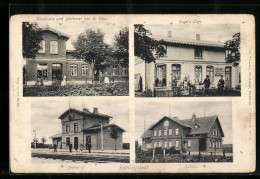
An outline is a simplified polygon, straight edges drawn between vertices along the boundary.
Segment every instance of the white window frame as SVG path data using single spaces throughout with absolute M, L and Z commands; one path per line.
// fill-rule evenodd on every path
M 159 147 L 163 146 L 161 145 L 161 141 L 158 142 L 158 147 Z
M 191 148 L 191 140 L 188 140 L 187 145 L 188 148 Z
M 168 132 L 167 129 L 164 129 L 164 136 L 167 136 Z
M 70 67 L 70 75 L 73 76 L 78 76 L 78 65 L 74 64 L 71 64 Z
M 215 136 L 218 136 L 218 129 L 216 129 L 215 132 Z
M 172 129 L 169 129 L 169 135 L 172 135 Z
M 158 147 L 157 146 L 157 141 L 154 141 L 154 148 Z
M 215 129 L 213 129 L 213 136 L 215 136 Z
M 194 57 L 197 58 L 202 58 L 203 57 L 203 53 L 202 48 L 197 47 L 197 48 L 194 49 Z M 199 51 L 200 52 L 200 56 L 197 56 L 197 53 L 195 52 Z
M 58 54 L 58 41 L 50 41 L 50 54 Z
M 175 130 L 175 135 L 178 136 L 179 134 L 179 129 L 177 127 Z
M 82 76 L 87 76 L 88 74 L 88 69 L 89 69 L 87 64 L 82 64 L 81 68 L 82 66 Z
M 40 44 L 42 48 L 38 50 L 38 53 L 45 53 L 45 40 L 42 40 Z
M 212 148 L 212 140 L 210 140 L 209 147 Z
M 178 148 L 179 148 L 179 140 L 176 140 L 175 143 L 175 147 Z
M 170 139 L 169 144 L 169 148 L 172 147 L 172 141 Z
M 168 146 L 168 144 L 166 140 L 164 143 L 164 148 L 167 148 Z
M 161 130 L 159 130 L 158 136 L 161 136 L 162 132 L 161 134 Z
M 157 131 L 155 129 L 154 134 L 154 136 L 157 136 Z

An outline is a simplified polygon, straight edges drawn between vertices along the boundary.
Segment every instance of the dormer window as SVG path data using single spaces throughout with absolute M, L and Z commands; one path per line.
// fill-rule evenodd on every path
M 195 128 L 199 128 L 200 126 L 201 125 L 196 123 L 194 126 Z
M 58 42 L 56 41 L 50 41 L 50 54 L 58 54 Z
M 194 52 L 195 58 L 202 58 L 202 49 L 200 48 L 195 48 L 195 54 Z

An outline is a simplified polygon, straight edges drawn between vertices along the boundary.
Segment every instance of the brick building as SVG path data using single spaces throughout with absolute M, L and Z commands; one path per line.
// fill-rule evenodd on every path
M 92 113 L 89 109 L 85 108 L 81 111 L 76 109 L 70 108 L 58 117 L 61 121 L 62 132 L 61 134 L 57 134 L 51 137 L 53 141 L 53 145 L 56 144 L 60 148 L 68 148 L 69 143 L 71 143 L 73 147 L 80 149 L 80 145 L 85 149 L 87 149 L 87 145 L 90 141 L 91 145 L 91 149 L 96 150 L 116 150 L 114 149 L 121 150 L 122 148 L 122 134 L 125 130 L 114 124 L 109 124 L 109 122 L 112 117 L 99 113 L 98 108 L 94 108 Z M 111 131 L 116 131 L 117 135 L 116 139 L 111 136 Z
M 191 119 L 181 120 L 176 117 L 173 118 L 169 117 L 164 117 L 156 123 L 151 125 L 143 134 L 141 137 L 142 139 L 142 150 L 152 149 L 158 147 L 166 149 L 173 147 L 177 150 L 183 151 L 183 149 L 189 152 L 199 152 L 197 151 L 206 152 L 222 152 L 222 139 L 224 135 L 218 116 L 214 116 L 204 117 L 197 118 L 195 114 L 194 114 Z
M 42 47 L 38 52 L 35 59 L 24 59 L 25 63 L 25 67 L 24 81 L 26 85 L 35 85 L 37 78 L 43 79 L 44 85 L 55 85 L 60 84 L 63 75 L 67 76 L 66 77 L 67 84 L 75 83 L 80 84 L 89 83 L 93 83 L 92 76 L 93 72 L 91 66 L 83 60 L 73 58 L 73 50 L 66 50 L 66 43 L 70 37 L 65 34 L 54 29 L 48 27 L 41 30 L 42 38 L 43 39 L 41 43 Z M 109 57 L 111 63 L 105 65 L 102 71 L 102 75 L 99 75 L 99 72 L 96 72 L 94 76 L 101 81 L 104 79 L 105 74 L 107 74 L 111 82 L 120 81 L 128 81 L 128 65 L 122 65 L 115 60 Z M 98 77 L 101 76 L 101 78 Z
M 226 49 L 225 44 L 218 41 L 206 41 L 200 39 L 200 34 L 196 34 L 196 39 L 181 39 L 172 37 L 168 31 L 168 35 L 164 37 L 154 37 L 154 39 L 162 42 L 166 49 L 166 53 L 164 57 L 158 59 L 154 62 L 146 63 L 141 59 L 136 57 L 135 62 L 135 89 L 136 91 L 152 89 L 163 90 L 170 89 L 181 86 L 185 77 L 198 89 L 203 89 L 203 82 L 207 75 L 209 75 L 211 84 L 209 88 L 217 88 L 218 82 L 222 74 L 225 82 L 225 88 L 235 88 L 239 86 L 241 82 L 240 71 L 241 71 L 240 66 L 233 67 L 231 63 L 226 63 L 226 56 L 230 51 Z M 139 87 L 141 83 L 143 87 Z

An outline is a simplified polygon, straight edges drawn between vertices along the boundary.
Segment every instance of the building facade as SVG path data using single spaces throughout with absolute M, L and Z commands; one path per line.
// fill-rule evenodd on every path
M 194 114 L 191 119 L 181 120 L 180 121 L 177 117 L 173 118 L 169 117 L 164 117 L 156 123 L 151 125 L 144 133 L 141 137 L 142 139 L 142 150 L 146 150 L 155 148 L 160 147 L 158 148 L 168 149 L 175 146 L 175 149 L 180 151 L 195 152 L 204 152 L 208 153 L 213 152 L 222 152 L 222 139 L 224 135 L 218 116 L 214 116 L 204 117 L 197 118 L 195 114 Z
M 92 113 L 89 109 L 85 108 L 81 111 L 76 109 L 71 108 L 67 110 L 60 116 L 62 132 L 63 133 L 52 136 L 53 145 L 56 144 L 59 149 L 63 148 L 68 148 L 71 142 L 73 148 L 81 149 L 89 149 L 87 144 L 91 143 L 91 150 L 121 150 L 123 146 L 122 139 L 123 132 L 125 132 L 125 130 L 114 124 L 109 124 L 111 117 L 107 115 L 102 114 L 98 112 L 98 108 L 94 108 Z
M 185 39 L 177 39 L 170 36 L 159 38 L 154 38 L 157 40 L 162 40 L 167 52 L 165 56 L 151 63 L 146 63 L 141 59 L 136 57 L 135 62 L 135 87 L 136 91 L 140 91 L 140 88 L 144 90 L 163 89 L 171 89 L 175 86 L 180 86 L 182 83 L 185 77 L 198 89 L 203 88 L 203 82 L 207 75 L 209 75 L 211 84 L 209 88 L 216 88 L 222 74 L 225 81 L 225 88 L 235 88 L 239 86 L 241 82 L 240 77 L 240 66 L 234 67 L 230 64 L 226 63 L 226 50 L 225 43 L 200 40 L 200 36 L 198 33 L 195 40 Z M 143 87 L 139 87 L 141 83 Z M 139 82 L 141 78 L 142 82 Z
M 54 29 L 48 27 L 41 30 L 42 38 L 43 39 L 41 43 L 42 48 L 38 52 L 35 59 L 24 59 L 25 63 L 25 67 L 24 82 L 27 85 L 35 85 L 38 78 L 43 80 L 43 85 L 59 85 L 64 75 L 66 76 L 66 80 L 68 84 L 74 83 L 81 84 L 89 83 L 93 83 L 93 71 L 90 65 L 82 60 L 73 58 L 73 51 L 69 50 L 66 50 L 66 43 L 69 38 L 70 37 Z M 120 81 L 128 81 L 128 65 L 123 65 L 119 63 L 112 59 L 112 63 L 103 67 L 101 74 L 98 70 L 94 72 L 94 76 L 97 81 L 103 81 L 106 74 L 108 76 L 111 82 Z

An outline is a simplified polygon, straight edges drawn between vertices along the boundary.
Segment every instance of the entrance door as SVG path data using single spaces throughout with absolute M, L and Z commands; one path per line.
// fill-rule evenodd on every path
M 78 137 L 74 137 L 74 149 L 78 149 Z
M 232 67 L 226 67 L 225 70 L 225 85 L 227 88 L 231 88 L 231 83 L 232 75 L 231 77 Z
M 199 151 L 206 151 L 206 139 L 204 138 L 200 139 L 199 140 Z
M 90 143 L 91 146 L 91 136 L 86 136 L 86 149 L 88 149 L 88 144 Z
M 54 63 L 53 65 L 52 63 L 52 77 L 53 85 L 60 85 L 62 78 L 62 65 L 58 63 Z

